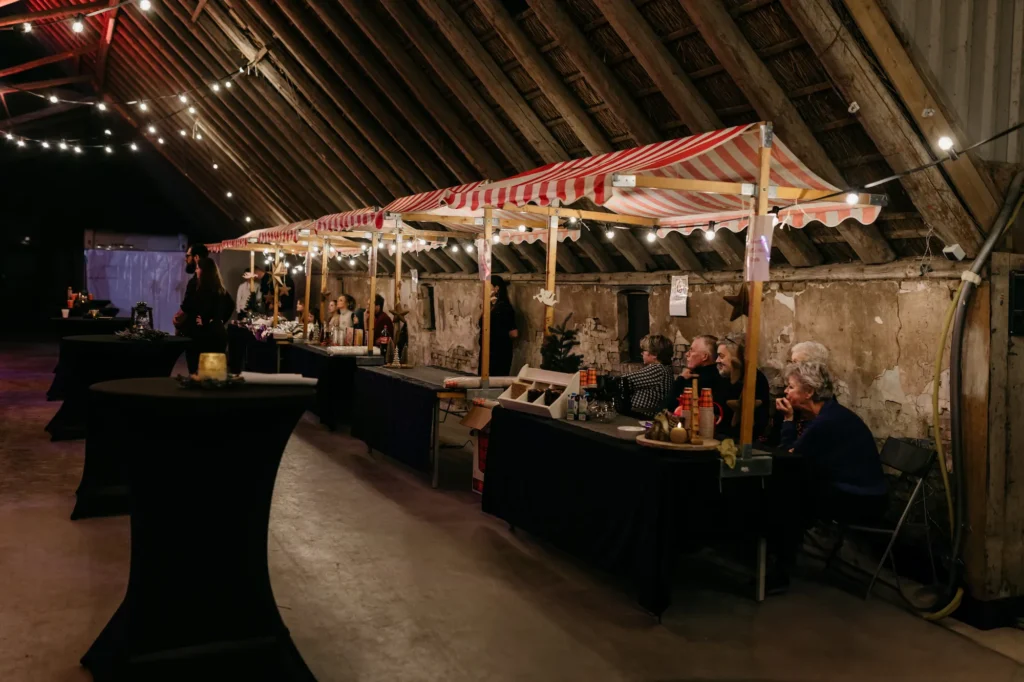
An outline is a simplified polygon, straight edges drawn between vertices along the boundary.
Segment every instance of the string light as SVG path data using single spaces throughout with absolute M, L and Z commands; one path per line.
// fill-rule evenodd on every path
M 75 146 L 74 149 L 75 153 L 80 154 L 84 153 L 83 152 L 82 148 L 78 146 Z
M 220 88 L 220 87 L 219 83 L 213 83 L 211 87 L 214 92 L 218 92 Z
M 130 148 L 133 151 L 137 151 L 138 149 L 137 145 L 135 143 L 131 143 Z
M 464 248 L 464 250 L 468 253 L 472 253 L 474 247 L 470 244 L 467 244 Z
M 229 80 L 225 82 L 224 87 L 230 89 L 232 86 L 232 82 Z
M 149 11 L 151 8 L 151 0 L 140 0 L 139 5 L 140 10 L 145 11 Z
M 158 137 L 158 143 L 161 145 L 165 144 L 165 142 L 164 138 L 160 137 L 159 139 Z
M 615 233 L 614 229 L 610 228 L 608 228 L 605 233 L 606 238 L 610 240 L 614 239 L 615 235 Z
M 493 244 L 498 244 L 500 241 L 500 236 L 496 234 L 497 235 L 493 235 L 492 240 Z
M 459 248 L 457 244 L 453 244 L 451 247 L 451 251 L 454 253 L 459 251 Z
M 72 31 L 75 33 L 82 33 L 84 29 L 84 23 L 82 15 L 77 15 L 72 24 Z
M 32 32 L 33 28 L 31 23 L 30 22 L 26 22 L 22 24 L 22 29 L 24 33 L 28 33 Z
M 231 191 L 227 191 L 226 193 L 226 197 L 228 198 L 232 198 L 233 197 L 233 193 Z
M 519 232 L 524 232 L 526 231 L 526 227 L 524 224 L 520 224 L 517 229 L 518 229 Z
M 419 238 L 419 244 L 422 246 L 427 244 L 426 240 L 421 238 L 420 240 Z
M 102 102 L 100 102 L 96 104 L 98 110 L 102 111 L 106 111 L 107 109 L 106 104 Z
M 142 111 L 146 111 L 148 110 L 148 106 L 145 102 L 141 102 L 139 106 L 140 110 Z
M 17 146 L 22 147 L 26 146 L 24 140 L 19 139 L 17 142 Z
M 148 132 L 152 134 L 155 134 L 157 131 L 156 127 L 152 125 L 151 124 L 148 128 Z
M 361 244 L 360 248 L 361 252 L 365 252 L 367 250 L 367 246 L 364 242 L 364 244 Z
M 188 99 L 186 95 L 182 94 L 178 96 L 179 100 L 182 104 L 187 103 Z
M 716 238 L 716 233 L 714 228 L 715 227 L 711 226 L 704 232 L 704 236 L 707 241 L 712 241 Z
M 349 261 L 349 265 L 354 267 L 356 265 L 356 261 L 355 258 L 350 258 Z
M 573 216 L 569 217 L 569 223 L 571 224 L 575 224 L 577 221 L 577 217 Z
M 183 137 L 187 136 L 187 134 L 186 130 L 182 129 L 179 132 L 179 134 Z
M 657 239 L 657 235 L 653 229 L 647 232 L 646 238 L 648 242 L 653 242 Z
M 54 104 L 58 103 L 58 99 L 56 95 L 52 95 L 49 97 L 49 101 Z
M 50 146 L 48 142 L 44 141 L 41 144 L 41 145 L 44 149 L 48 149 Z
M 109 146 L 107 146 L 106 145 L 105 150 L 108 154 L 112 154 L 113 153 L 113 149 Z
M 214 170 L 218 170 L 219 169 L 219 165 L 217 163 L 213 163 L 212 166 L 212 167 Z M 249 219 L 247 217 L 247 223 Z
M 190 106 L 188 109 L 188 113 L 194 115 L 196 114 L 196 110 L 194 106 Z
M 937 144 L 940 149 L 944 151 L 949 151 L 953 148 L 954 144 L 953 140 L 947 136 L 943 136 L 938 139 Z
M 856 205 L 860 199 L 857 193 L 850 193 L 846 194 L 845 200 L 848 205 Z
M 197 140 L 202 140 L 203 138 L 201 133 L 196 133 L 195 138 Z
M 10 141 L 14 139 L 13 135 L 10 133 L 6 133 L 6 135 L 5 136 L 8 141 Z
M 61 151 L 67 150 L 69 148 L 68 147 L 66 143 L 62 141 L 58 146 Z

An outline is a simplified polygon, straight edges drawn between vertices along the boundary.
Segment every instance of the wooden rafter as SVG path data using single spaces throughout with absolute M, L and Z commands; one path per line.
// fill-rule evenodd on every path
M 685 237 L 677 233 L 671 233 L 661 240 L 661 244 L 681 269 L 697 272 L 703 272 L 704 268 L 703 264 L 688 244 Z
M 569 160 L 569 156 L 494 59 L 447 0 L 418 0 L 421 5 L 479 80 L 482 85 L 545 163 Z
M 41 109 L 10 118 L 0 120 L 0 130 L 11 130 L 17 126 L 40 120 L 78 108 L 85 105 L 79 103 L 69 102 L 45 107 Z
M 59 7 L 26 13 L 8 15 L 0 17 L 0 27 L 12 26 L 28 22 L 32 23 L 58 19 L 69 16 L 88 13 L 103 9 L 107 6 L 108 0 L 102 0 L 95 2 L 78 4 L 69 6 Z
M 69 59 L 75 58 L 87 53 L 95 51 L 100 46 L 101 42 L 97 42 L 70 49 L 48 57 L 41 58 L 20 64 L 0 69 L 0 78 L 5 78 L 35 68 L 60 62 Z
M 115 32 L 119 0 L 110 0 L 109 7 L 109 11 L 105 13 L 106 21 L 104 28 L 103 37 L 97 53 L 94 77 L 94 84 L 97 90 L 102 90 L 105 80 L 107 58 Z
M 594 0 L 597 6 L 685 124 L 693 132 L 719 129 L 724 126 L 715 112 L 691 81 L 679 63 L 674 59 L 648 22 L 632 2 L 622 2 L 618 0 Z
M 946 153 L 937 146 L 940 137 L 947 136 L 963 145 L 966 141 L 959 135 L 953 122 L 946 114 L 945 108 L 931 92 L 876 0 L 847 0 L 846 6 L 901 99 L 936 156 L 941 157 Z M 970 154 L 963 154 L 943 165 L 944 170 L 968 209 L 986 232 L 990 228 L 1001 207 L 987 173 L 980 168 Z
M 887 87 L 876 74 L 873 66 L 827 0 L 780 0 L 782 5 L 816 54 L 846 100 L 859 104 L 858 118 L 893 170 L 900 172 L 930 162 L 932 157 Z M 924 219 L 947 244 L 959 243 L 969 257 L 975 255 L 981 242 L 981 233 L 940 171 L 933 169 L 901 178 L 901 183 Z
M 191 15 L 191 21 L 193 24 L 197 22 L 203 11 L 206 5 L 208 0 L 199 0 L 196 7 Z
M 8 86 L 4 87 L 0 86 L 0 95 L 4 95 L 26 91 L 31 91 L 54 88 L 64 85 L 77 84 L 88 82 L 92 79 L 90 75 L 78 75 L 31 82 L 20 83 L 15 87 Z
M 601 129 L 586 112 L 580 102 L 568 89 L 562 79 L 529 39 L 509 13 L 500 0 L 476 0 L 476 4 L 528 74 L 538 85 L 541 91 L 560 113 L 562 118 L 593 156 L 614 150 Z
M 504 177 L 505 173 L 501 166 L 486 150 L 480 140 L 476 138 L 461 120 L 438 89 L 424 75 L 423 71 L 406 52 L 395 45 L 394 36 L 374 13 L 376 3 L 366 3 L 361 0 L 339 0 L 341 4 L 354 21 L 388 60 L 420 102 L 435 118 L 450 138 L 477 169 L 480 177 L 491 179 Z
M 663 138 L 653 124 L 645 115 L 614 74 L 593 50 L 589 40 L 572 20 L 558 0 L 529 0 L 531 6 L 544 23 L 549 31 L 560 43 L 592 87 L 609 106 L 611 111 L 621 120 L 639 146 L 659 141 Z
M 703 38 L 761 118 L 772 122 L 777 134 L 810 169 L 828 181 L 840 187 L 848 186 L 846 182 L 791 101 L 778 84 L 774 76 L 751 46 L 735 21 L 719 0 L 680 0 L 681 4 L 700 31 Z M 837 228 L 863 262 L 868 263 L 889 262 L 895 258 L 895 253 L 874 225 L 862 225 L 853 221 L 841 223 Z

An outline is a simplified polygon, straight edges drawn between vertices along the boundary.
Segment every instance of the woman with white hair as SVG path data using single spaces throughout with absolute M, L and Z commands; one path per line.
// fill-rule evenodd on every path
M 791 349 L 790 356 L 790 363 L 802 363 L 813 362 L 827 365 L 829 360 L 829 351 L 827 347 L 820 343 L 815 341 L 806 341 L 795 344 Z
M 785 397 L 777 400 L 776 407 L 783 420 L 780 445 L 803 457 L 810 478 L 812 503 L 817 518 L 853 523 L 877 520 L 887 508 L 887 486 L 873 434 L 859 416 L 839 403 L 835 398 L 833 378 L 825 364 L 818 362 L 806 362 L 787 365 L 783 375 L 786 382 Z M 798 437 L 794 418 L 798 412 L 810 418 Z

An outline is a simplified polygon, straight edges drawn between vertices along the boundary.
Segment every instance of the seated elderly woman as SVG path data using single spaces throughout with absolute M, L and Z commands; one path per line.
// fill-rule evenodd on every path
M 830 353 L 827 347 L 820 343 L 815 341 L 805 341 L 793 345 L 790 352 L 790 363 L 797 363 L 816 362 L 824 365 L 828 365 L 829 357 Z
M 644 368 L 638 371 L 622 376 L 622 383 L 624 390 L 631 398 L 631 411 L 646 416 L 653 416 L 659 412 L 672 388 L 674 377 L 671 365 L 674 347 L 670 340 L 660 335 L 647 335 L 641 339 L 640 344 Z
M 776 409 L 784 417 L 780 445 L 803 457 L 809 477 L 811 505 L 815 518 L 853 523 L 877 521 L 887 507 L 887 486 L 874 437 L 860 417 L 837 401 L 834 395 L 833 379 L 827 367 L 822 362 L 792 363 L 783 371 L 786 382 L 785 397 L 777 400 Z M 797 413 L 802 413 L 810 418 L 798 438 L 794 420 Z

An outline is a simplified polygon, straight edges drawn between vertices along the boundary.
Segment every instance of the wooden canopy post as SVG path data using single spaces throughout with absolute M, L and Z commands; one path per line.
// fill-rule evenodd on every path
M 395 241 L 396 249 L 394 263 L 395 268 L 394 277 L 394 293 L 393 310 L 398 310 L 400 306 L 401 298 L 402 257 L 402 243 L 403 241 L 401 232 L 397 232 Z
M 545 288 L 554 294 L 557 262 L 557 248 L 558 216 L 557 214 L 548 216 L 548 237 L 547 252 L 546 275 L 546 283 Z M 553 326 L 554 318 L 554 306 L 546 306 L 545 313 L 545 320 L 544 335 L 547 335 L 549 329 Z
M 274 263 L 272 275 L 273 291 L 273 306 L 272 327 L 276 327 L 279 320 L 279 287 L 276 273 L 279 265 L 281 250 L 275 247 Z
M 749 308 L 746 333 L 744 373 L 743 381 L 741 411 L 740 440 L 742 456 L 750 457 L 752 449 L 759 340 L 760 330 L 763 285 L 763 281 L 749 281 Z M 772 141 L 772 127 L 770 123 L 764 123 L 761 132 L 761 144 L 759 150 L 759 171 L 757 189 L 756 216 L 767 216 L 768 206 Z M 755 233 L 753 220 L 747 230 L 748 253 L 751 247 L 750 242 Z M 745 279 L 750 278 L 751 273 L 747 269 Z M 749 258 L 745 268 L 750 267 Z
M 249 271 L 250 275 L 254 275 L 255 265 L 255 251 L 250 251 L 250 258 Z M 250 276 L 249 281 L 250 286 L 249 287 L 250 295 L 255 289 L 255 282 L 254 277 Z
M 372 349 L 374 345 L 374 340 L 373 335 L 374 331 L 375 313 L 374 309 L 376 293 L 376 274 L 378 254 L 379 233 L 372 233 L 370 251 L 368 257 L 368 261 L 370 282 L 369 293 L 369 300 L 367 308 L 364 314 L 364 329 L 366 333 L 366 341 L 368 354 L 372 356 Z
M 329 243 L 325 238 L 321 245 L 322 250 L 321 269 L 321 285 L 320 290 L 321 294 L 320 317 L 321 323 L 325 325 L 329 322 L 327 317 L 328 301 L 327 295 L 328 291 L 329 255 Z
M 490 374 L 490 365 L 489 361 L 490 345 L 491 310 L 491 284 L 490 277 L 484 277 L 482 284 L 482 314 L 480 371 L 481 381 L 481 387 L 487 388 Z M 491 208 L 484 208 L 484 218 L 483 247 L 479 252 L 479 257 L 483 259 L 485 250 L 493 245 L 492 226 L 492 220 L 493 212 Z M 481 262 L 479 266 L 481 273 L 486 271 L 485 264 Z
M 312 248 L 313 250 L 312 239 L 307 246 L 304 268 L 305 272 L 305 284 L 304 303 L 302 317 L 304 339 L 308 341 L 308 331 L 310 316 L 310 310 L 309 306 L 310 302 L 311 285 L 312 275 Z

